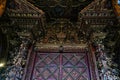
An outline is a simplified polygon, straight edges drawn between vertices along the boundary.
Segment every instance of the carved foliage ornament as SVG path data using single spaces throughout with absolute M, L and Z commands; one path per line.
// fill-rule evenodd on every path
M 45 36 L 45 37 L 42 42 L 47 43 L 62 43 L 60 44 L 65 43 L 80 43 L 80 40 L 86 41 L 82 39 L 85 39 L 85 36 L 84 31 L 81 30 L 74 25 L 68 20 L 64 19 L 60 19 L 58 20 L 51 25 L 48 25 L 50 26 L 46 28 L 47 33 L 46 31 Z
M 27 1 L 33 2 L 38 5 L 41 6 L 46 6 L 44 5 L 53 6 L 59 5 L 63 6 L 67 6 L 71 4 L 73 6 L 77 6 L 83 3 L 84 2 L 89 1 L 87 0 L 29 0 Z

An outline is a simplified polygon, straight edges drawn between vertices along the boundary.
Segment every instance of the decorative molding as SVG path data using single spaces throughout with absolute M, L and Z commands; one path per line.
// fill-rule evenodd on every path
M 37 42 L 42 43 L 49 43 L 58 44 L 62 44 L 67 43 L 68 44 L 73 43 L 74 45 L 74 43 L 78 44 L 82 43 L 86 43 L 86 36 L 87 38 L 86 33 L 88 32 L 86 32 L 83 30 L 82 30 L 76 26 L 72 24 L 69 20 L 65 19 L 57 19 L 59 20 L 55 20 L 57 21 L 53 23 L 52 24 L 47 26 L 45 30 L 46 32 L 44 38 L 41 40 Z
M 94 0 L 38 0 L 40 1 L 34 0 L 27 0 L 33 4 L 46 12 L 47 16 L 53 19 L 54 18 L 67 18 L 72 19 L 75 17 L 73 17 L 74 15 L 77 19 L 76 15 L 77 17 L 77 13 L 90 3 Z
M 14 1 L 10 1 L 7 8 L 7 12 L 12 13 L 24 13 L 25 15 L 28 13 L 37 14 L 41 14 L 42 15 L 45 13 L 40 9 L 39 9 L 32 4 L 26 0 L 12 0 Z M 25 14 L 25 13 L 26 13 L 26 14 Z
M 112 7 L 112 4 L 108 3 L 107 4 L 107 0 L 94 0 L 94 1 L 82 10 L 79 12 L 79 20 L 82 18 L 83 19 L 85 24 L 100 25 L 109 25 L 107 24 L 113 25 L 115 23 L 116 17 L 114 13 L 114 11 L 111 7 L 110 9 L 110 4 Z
M 99 0 L 95 0 L 86 7 L 82 10 L 79 12 L 82 14 L 87 11 L 89 10 L 98 11 L 105 10 L 106 9 L 105 6 L 107 4 L 106 1 L 108 0 L 101 0 L 103 1 Z

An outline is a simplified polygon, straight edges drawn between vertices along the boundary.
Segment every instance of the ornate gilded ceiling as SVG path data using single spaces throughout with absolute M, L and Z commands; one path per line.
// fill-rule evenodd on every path
M 76 21 L 78 16 L 78 12 L 79 12 L 85 7 L 93 1 L 94 0 L 27 0 L 36 6 L 41 9 L 45 12 L 48 19 L 49 19 L 53 18 L 51 19 L 58 18 L 67 18 L 71 20 Z

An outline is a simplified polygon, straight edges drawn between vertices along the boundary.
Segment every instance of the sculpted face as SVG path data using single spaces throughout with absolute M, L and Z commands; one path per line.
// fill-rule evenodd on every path
M 6 0 L 0 0 L 0 17 L 1 17 L 5 9 L 6 4 Z

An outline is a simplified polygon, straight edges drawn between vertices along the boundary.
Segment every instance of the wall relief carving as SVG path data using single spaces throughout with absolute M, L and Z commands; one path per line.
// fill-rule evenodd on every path
M 75 43 L 78 44 L 82 42 L 85 42 L 86 40 L 85 41 L 86 37 L 86 32 L 84 30 L 80 30 L 80 28 L 79 28 L 74 25 L 69 20 L 65 19 L 59 19 L 57 20 L 53 23 L 52 24 L 47 26 L 45 30 L 44 38 L 43 38 L 39 40 L 38 41 L 38 42 L 43 43 L 49 43 L 60 44 L 69 43 L 67 44 L 71 43 Z

